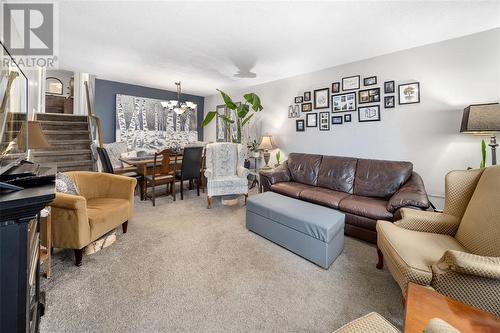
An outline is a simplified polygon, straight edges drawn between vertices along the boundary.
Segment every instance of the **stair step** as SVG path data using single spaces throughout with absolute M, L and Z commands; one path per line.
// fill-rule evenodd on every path
M 61 121 L 52 121 L 42 120 L 44 121 L 40 121 L 41 126 L 44 131 L 57 130 L 67 130 L 65 129 L 83 130 L 88 131 L 88 123 L 86 122 Z
M 92 167 L 94 163 L 92 160 L 83 160 L 79 161 L 71 161 L 57 162 L 58 169 L 60 167 L 64 167 L 83 166 L 88 166 Z
M 20 120 L 22 121 L 26 120 L 26 113 L 12 112 L 8 112 L 8 119 L 9 121 L 16 120 Z
M 89 149 L 91 145 L 91 141 L 88 139 L 84 139 L 86 140 L 49 140 L 50 147 L 46 149 L 38 149 L 37 151 L 49 151 L 74 150 L 78 150 Z
M 36 114 L 36 118 L 37 120 L 50 121 L 58 121 L 77 122 L 85 122 L 89 119 L 87 118 L 89 117 L 80 115 L 64 114 L 44 113 L 43 113 L 38 113 Z
M 46 150 L 48 151 L 40 151 L 34 150 L 33 152 L 33 156 L 35 157 L 56 156 L 77 155 L 82 154 L 92 154 L 92 151 L 89 149 L 83 149 L 81 150 L 60 151 Z
M 63 167 L 59 167 L 58 165 L 57 170 L 59 172 L 78 171 L 95 171 L 93 166 L 77 166 Z
M 64 140 L 72 141 L 77 140 L 82 140 L 89 139 L 90 135 L 88 131 L 44 131 L 45 136 L 46 136 L 49 141 Z

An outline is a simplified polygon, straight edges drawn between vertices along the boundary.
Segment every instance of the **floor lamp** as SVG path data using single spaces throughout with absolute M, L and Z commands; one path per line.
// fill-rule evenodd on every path
M 496 152 L 496 148 L 498 144 L 496 141 L 496 133 L 500 131 L 500 107 L 499 103 L 491 103 L 489 104 L 483 104 L 471 105 L 464 109 L 460 133 L 465 133 L 481 135 L 490 135 L 490 141 L 489 146 L 491 147 L 492 165 L 497 165 Z

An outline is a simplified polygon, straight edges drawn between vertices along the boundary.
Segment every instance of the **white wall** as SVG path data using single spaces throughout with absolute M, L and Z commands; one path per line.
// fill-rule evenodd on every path
M 468 166 L 478 167 L 480 159 L 480 138 L 459 133 L 463 108 L 471 104 L 500 101 L 500 28 L 493 30 L 344 65 L 263 84 L 240 91 L 226 91 L 236 100 L 241 100 L 244 92 L 255 92 L 260 96 L 265 110 L 252 122 L 262 133 L 272 135 L 276 144 L 285 155 L 291 152 L 302 152 L 395 160 L 407 160 L 414 163 L 414 169 L 422 175 L 428 192 L 433 195 L 444 195 L 444 175 L 452 169 L 464 169 Z M 318 88 L 331 87 L 332 82 L 340 81 L 344 77 L 358 74 L 362 77 L 376 75 L 382 93 L 384 81 L 395 80 L 397 84 L 420 81 L 421 103 L 386 109 L 381 104 L 381 122 L 358 123 L 356 112 L 351 113 L 354 122 L 332 127 L 329 132 L 320 131 L 316 128 L 307 128 L 305 132 L 295 132 L 295 119 L 288 119 L 288 106 L 293 103 L 293 98 Z M 215 106 L 223 102 L 217 94 L 206 98 L 205 112 L 215 110 Z M 215 120 L 205 130 L 205 141 L 215 141 Z M 312 53 L 315 47 L 309 46 Z

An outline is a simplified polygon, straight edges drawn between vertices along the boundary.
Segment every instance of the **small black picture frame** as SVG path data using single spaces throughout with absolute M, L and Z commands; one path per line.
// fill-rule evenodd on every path
M 410 82 L 412 83 L 407 83 L 398 85 L 398 104 L 401 105 L 420 103 L 420 89 L 419 82 Z M 411 89 L 416 90 L 416 93 L 411 94 L 411 95 L 407 93 L 407 89 Z
M 395 106 L 395 96 L 393 95 L 389 95 L 391 96 L 385 96 L 384 99 L 384 108 L 388 109 L 389 108 L 394 108 Z
M 356 92 L 349 92 L 340 94 L 333 95 L 331 96 L 332 102 L 331 101 L 332 109 L 332 113 L 347 112 L 357 111 L 356 110 Z
M 316 113 L 308 113 L 306 116 L 306 127 L 317 127 L 318 125 L 318 114 Z
M 369 76 L 371 77 L 367 77 L 363 79 L 364 86 L 369 86 L 377 84 L 377 76 Z
M 312 111 L 312 104 L 310 101 L 309 103 L 305 103 L 301 104 L 301 112 L 308 112 Z
M 303 96 L 296 96 L 294 100 L 295 104 L 299 104 L 303 102 Z
M 311 101 L 311 93 L 309 90 L 308 92 L 304 92 L 303 100 L 304 102 L 308 102 Z
M 385 82 L 384 83 L 384 93 L 388 94 L 389 93 L 395 93 L 395 81 L 387 81 Z
M 296 120 L 296 131 L 299 132 L 304 132 L 305 130 L 305 123 L 304 119 L 298 119 L 300 120 Z
M 313 97 L 314 109 L 326 109 L 330 107 L 330 97 L 329 88 L 323 88 L 321 89 L 317 89 L 313 91 Z
M 332 94 L 339 93 L 340 91 L 340 82 L 334 82 L 332 83 L 331 92 Z
M 380 88 L 372 88 L 370 89 L 361 90 L 357 93 L 359 94 L 358 99 L 358 103 L 360 104 L 364 104 L 378 102 L 380 101 Z
M 344 117 L 344 123 L 346 123 L 351 122 L 352 118 L 351 119 L 351 114 L 345 114 Z
M 330 130 L 330 112 L 328 111 L 326 112 L 319 112 L 319 130 L 322 131 L 326 131 Z
M 381 120 L 380 115 L 380 105 L 372 105 L 368 106 L 362 106 L 358 107 L 358 121 L 361 122 L 370 122 L 379 121 Z
M 360 88 L 360 75 L 354 75 L 356 76 L 351 76 L 342 78 L 342 91 L 356 90 Z
M 332 116 L 332 125 L 342 125 L 343 123 L 343 116 Z

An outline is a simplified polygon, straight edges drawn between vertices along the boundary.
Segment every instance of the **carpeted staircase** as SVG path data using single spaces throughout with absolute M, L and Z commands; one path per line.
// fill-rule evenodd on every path
M 32 151 L 32 161 L 40 163 L 52 163 L 57 164 L 57 168 L 59 172 L 80 170 L 83 171 L 95 171 L 95 161 L 93 160 L 91 147 L 92 139 L 87 116 L 47 113 L 37 113 L 36 118 L 41 124 L 44 133 L 52 147 L 45 149 L 37 149 Z

